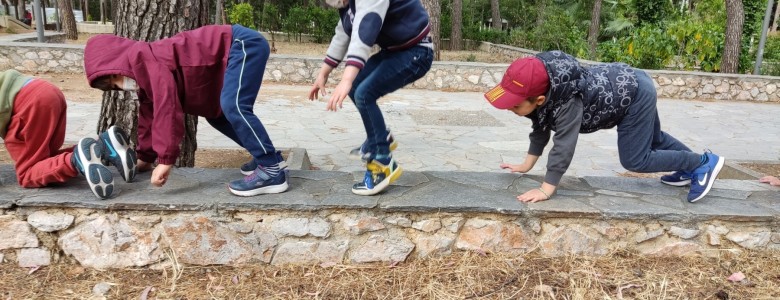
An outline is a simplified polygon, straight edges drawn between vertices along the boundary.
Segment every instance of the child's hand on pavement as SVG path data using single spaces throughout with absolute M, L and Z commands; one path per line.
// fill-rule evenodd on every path
M 780 186 L 780 178 L 778 178 L 774 176 L 766 176 L 759 179 L 759 182 L 763 183 L 767 183 L 773 186 Z
M 530 171 L 531 167 L 524 163 L 525 164 L 521 164 L 515 165 L 517 164 L 511 164 L 503 163 L 499 165 L 501 169 L 508 169 L 513 173 L 526 173 Z
M 343 108 L 342 104 L 344 100 L 348 95 L 352 87 L 352 83 L 348 81 L 342 80 L 335 89 L 331 95 L 330 99 L 328 102 L 327 109 L 330 111 L 336 111 L 341 108 Z
M 529 203 L 533 203 L 541 201 L 544 201 L 550 199 L 543 192 L 538 189 L 532 189 L 521 195 L 517 196 L 517 200 L 522 202 Z
M 151 178 L 151 185 L 158 187 L 162 187 L 166 183 L 171 171 L 172 165 L 159 164 L 158 166 L 154 168 Z
M 142 160 L 138 159 L 137 160 L 136 171 L 140 173 L 140 172 L 144 172 L 149 171 L 153 169 L 153 167 L 152 163 L 146 162 Z

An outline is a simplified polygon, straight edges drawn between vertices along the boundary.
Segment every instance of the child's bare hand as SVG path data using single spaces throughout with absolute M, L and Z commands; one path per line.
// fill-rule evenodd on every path
M 766 176 L 759 179 L 759 182 L 766 183 L 767 183 L 773 186 L 780 186 L 780 178 L 778 178 L 774 176 Z
M 149 171 L 153 169 L 153 167 L 152 163 L 146 162 L 142 160 L 138 159 L 137 162 L 136 171 L 140 173 L 140 172 L 144 172 Z
M 325 84 L 325 83 L 327 79 L 319 77 L 315 80 L 315 81 L 310 91 L 309 98 L 309 100 L 314 100 L 318 99 L 320 94 L 324 97 L 326 95 Z
M 330 111 L 336 111 L 341 108 L 343 108 L 343 103 L 344 99 L 348 96 L 350 90 L 351 90 L 352 86 L 351 82 L 349 82 L 342 80 L 338 85 L 331 95 L 327 108 Z
M 549 199 L 541 190 L 537 189 L 532 189 L 521 195 L 517 196 L 517 200 L 526 203 L 533 203 L 541 201 L 544 201 Z
M 167 182 L 172 166 L 172 165 L 159 164 L 158 166 L 154 168 L 151 178 L 151 184 L 157 187 L 161 187 Z
M 500 163 L 500 168 L 509 170 L 513 173 L 527 173 L 532 168 L 526 164 L 518 164 L 520 165 L 503 163 L 501 165 Z

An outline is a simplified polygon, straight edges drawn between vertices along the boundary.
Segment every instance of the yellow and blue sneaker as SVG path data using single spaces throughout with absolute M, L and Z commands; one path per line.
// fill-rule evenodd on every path
M 352 190 L 353 194 L 369 196 L 380 193 L 399 178 L 403 172 L 400 166 L 399 166 L 391 156 L 381 159 L 374 159 L 366 163 L 367 169 L 365 173 L 363 181 L 353 185 Z

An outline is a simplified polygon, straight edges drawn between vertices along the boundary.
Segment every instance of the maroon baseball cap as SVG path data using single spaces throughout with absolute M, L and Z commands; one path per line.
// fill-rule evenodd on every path
M 506 71 L 500 84 L 483 95 L 493 106 L 499 109 L 509 109 L 521 103 L 530 97 L 539 96 L 545 94 L 549 86 L 549 78 L 545 67 L 541 60 L 535 57 L 528 57 L 515 60 Z

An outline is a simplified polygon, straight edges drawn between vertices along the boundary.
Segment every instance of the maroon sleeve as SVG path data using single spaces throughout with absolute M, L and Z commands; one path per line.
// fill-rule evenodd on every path
M 179 145 L 184 135 L 184 114 L 178 94 L 176 82 L 171 71 L 162 66 L 157 66 L 158 69 L 153 71 L 149 70 L 149 79 L 152 85 L 153 118 L 151 124 L 151 128 L 152 136 L 151 137 L 153 150 L 158 154 L 157 160 L 158 164 L 163 164 L 170 165 L 174 164 L 179 155 L 180 149 Z
M 139 100 L 138 125 L 138 143 L 136 150 L 139 159 L 145 162 L 152 163 L 156 160 L 157 154 L 152 147 L 152 133 L 151 128 L 153 117 L 153 104 L 143 92 L 139 92 L 138 95 Z

